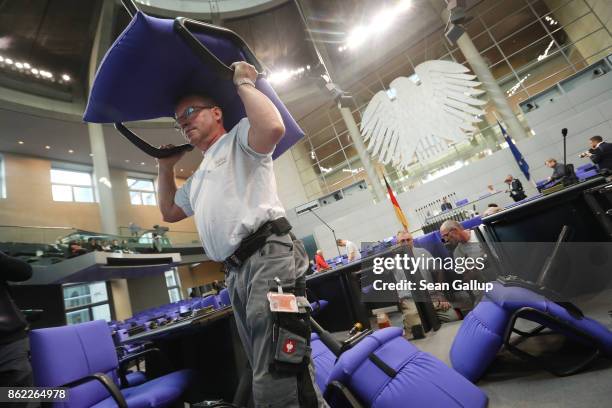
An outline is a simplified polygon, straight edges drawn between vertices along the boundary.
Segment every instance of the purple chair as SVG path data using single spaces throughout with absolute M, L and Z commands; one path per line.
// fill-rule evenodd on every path
M 493 282 L 494 286 L 493 290 L 485 293 L 485 297 L 465 318 L 455 338 L 450 351 L 450 358 L 453 368 L 466 378 L 474 382 L 482 376 L 495 358 L 502 345 L 513 354 L 536 364 L 559 376 L 570 375 L 582 370 L 591 362 L 600 355 L 612 357 L 612 333 L 602 324 L 585 316 L 574 306 L 568 303 L 555 303 L 544 296 L 524 286 L 505 285 L 499 282 Z M 591 347 L 594 352 L 578 364 L 567 368 L 548 367 L 536 358 L 517 348 L 509 337 L 514 333 L 527 337 L 546 334 L 551 331 L 560 333 Z M 533 321 L 540 325 L 529 333 L 517 330 L 514 326 L 518 318 Z
M 31 359 L 35 385 L 41 387 L 56 387 L 65 386 L 70 388 L 70 399 L 63 406 L 73 408 L 94 407 L 98 408 L 111 407 L 165 407 L 177 402 L 192 380 L 194 373 L 190 370 L 180 370 L 154 379 L 137 386 L 121 389 L 117 385 L 118 381 L 116 373 L 119 364 L 109 329 L 105 321 L 100 320 L 81 324 L 35 330 L 30 332 Z
M 443 245 L 441 236 L 438 230 L 432 232 L 414 239 L 414 246 L 420 248 L 427 250 L 433 257 L 445 258 L 451 256 L 450 251 Z
M 325 398 L 333 405 L 342 390 L 345 397 L 347 389 L 362 405 L 373 408 L 421 407 L 434 408 L 477 408 L 486 406 L 488 398 L 480 389 L 436 358 L 419 350 L 402 337 L 402 330 L 395 327 L 380 330 L 365 338 L 340 356 L 326 380 L 322 380 L 329 368 L 332 356 L 328 353 L 320 350 L 320 344 L 313 344 L 315 363 L 317 382 L 324 390 Z
M 317 333 L 311 333 L 311 357 L 313 361 L 315 372 L 315 381 L 320 391 L 325 390 L 329 376 L 336 361 L 336 356 L 331 351 L 320 339 Z
M 127 27 L 118 37 L 104 57 L 95 78 L 84 115 L 85 122 L 112 123 L 153 119 L 163 117 L 173 117 L 175 105 L 179 98 L 186 95 L 203 94 L 210 96 L 223 108 L 223 118 L 225 127 L 228 131 L 246 116 L 245 109 L 233 83 L 229 68 L 225 68 L 222 76 L 218 71 L 220 62 L 227 67 L 234 62 L 247 60 L 256 66 L 260 64 L 245 44 L 240 44 L 240 39 L 229 30 L 196 22 L 157 18 L 137 12 Z M 256 88 L 266 95 L 278 109 L 285 125 L 286 133 L 274 150 L 273 157 L 278 157 L 303 137 L 303 132 L 265 78 L 261 77 L 256 80 Z M 192 39 L 206 46 L 195 52 L 187 41 L 182 38 L 180 26 L 190 28 L 195 25 Z M 204 62 L 202 55 L 206 48 L 214 55 Z
M 218 297 L 218 301 L 221 307 L 227 306 L 231 306 L 231 302 L 228 289 L 224 288 L 219 292 Z
M 220 308 L 219 300 L 218 300 L 217 296 L 213 295 L 211 295 L 204 298 L 200 299 L 196 306 L 198 309 L 202 309 L 207 307 L 212 305 L 215 310 Z
M 466 229 L 471 229 L 476 227 L 482 224 L 482 218 L 479 216 L 467 220 L 463 221 L 462 220 L 461 225 Z
M 468 197 L 464 199 L 460 200 L 455 203 L 457 208 L 465 205 L 469 203 Z
M 327 300 L 317 300 L 319 301 L 311 302 L 310 305 L 312 312 L 310 313 L 314 316 L 318 315 L 318 314 L 326 308 L 329 303 Z

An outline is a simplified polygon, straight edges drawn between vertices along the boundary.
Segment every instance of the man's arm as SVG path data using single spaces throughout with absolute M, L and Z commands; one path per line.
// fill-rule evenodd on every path
M 594 149 L 590 149 L 589 151 L 590 155 L 589 158 L 590 158 L 592 162 L 596 164 L 600 162 L 602 158 L 602 151 L 600 148 L 596 148 Z
M 276 107 L 269 98 L 247 82 L 240 85 L 240 80 L 249 80 L 254 84 L 257 78 L 257 73 L 254 67 L 245 62 L 233 63 L 234 71 L 234 81 L 237 85 L 237 91 L 245 107 L 246 112 L 250 125 L 248 137 L 249 147 L 259 154 L 267 154 L 273 151 L 276 145 L 284 135 L 285 131 L 285 127 L 280 114 Z
M 175 179 L 174 165 L 184 156 L 184 152 L 167 158 L 158 160 L 158 196 L 159 206 L 164 222 L 177 222 L 187 217 L 183 210 L 175 204 L 174 200 L 177 189 Z M 163 147 L 168 148 L 172 145 L 162 146 Z
M 7 281 L 19 282 L 27 280 L 31 278 L 32 274 L 32 269 L 31 265 L 17 258 L 11 257 L 1 252 L 0 253 L 0 270 L 2 275 L 0 279 Z

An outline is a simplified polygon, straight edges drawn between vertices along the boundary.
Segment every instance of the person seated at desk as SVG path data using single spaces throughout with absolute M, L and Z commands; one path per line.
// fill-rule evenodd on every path
M 580 155 L 581 158 L 587 157 L 595 164 L 596 164 L 600 171 L 603 170 L 608 170 L 612 171 L 612 143 L 604 142 L 602 137 L 597 135 L 590 138 L 591 147 L 588 152 L 586 152 Z
M 525 192 L 521 182 L 517 179 L 514 179 L 512 175 L 508 175 L 504 181 L 509 186 L 509 190 L 506 191 L 509 192 L 511 198 L 516 202 L 520 201 L 526 198 Z
M 556 159 L 552 158 L 549 159 L 545 161 L 545 165 L 550 168 L 554 170 L 553 171 L 552 175 L 548 178 L 549 182 L 558 180 L 566 176 L 566 169 L 565 164 L 559 163 L 558 163 Z
M 317 272 L 323 271 L 329 269 L 331 269 L 330 268 L 329 264 L 325 261 L 323 254 L 321 250 L 317 250 L 314 258 L 315 262 L 315 267 Z
M 338 247 L 346 247 L 347 254 L 348 258 L 348 262 L 352 262 L 361 259 L 361 255 L 359 249 L 356 244 L 350 241 L 343 239 L 337 239 L 336 243 Z
M 458 299 L 449 300 L 444 293 L 437 291 L 429 291 L 434 309 L 438 318 L 442 322 L 449 322 L 459 320 L 461 316 L 455 311 L 462 308 L 454 302 Z M 423 248 L 415 247 L 413 238 L 409 231 L 398 231 L 396 236 L 398 244 L 405 245 L 412 249 L 412 253 L 415 258 L 420 257 L 424 259 L 433 257 L 430 252 Z M 431 270 L 427 268 L 418 268 L 424 280 L 430 283 L 440 283 L 444 280 L 442 275 L 444 271 Z M 406 299 L 400 299 L 400 303 L 404 315 L 409 314 L 416 313 L 416 307 L 413 302 L 407 302 Z M 412 293 L 399 293 L 400 297 L 412 299 Z M 411 309 L 415 306 L 415 310 Z M 407 326 L 411 326 L 409 323 Z
M 73 240 L 69 242 L 69 258 L 75 257 L 81 255 L 82 255 L 88 252 L 86 249 L 82 248 L 78 241 L 74 240 Z
M 448 202 L 446 197 L 443 197 L 441 207 L 441 211 L 445 211 L 450 210 L 453 208 L 451 204 L 451 203 Z
M 473 230 L 467 230 L 458 222 L 454 220 L 447 220 L 441 225 L 440 230 L 442 241 L 455 247 L 453 254 L 454 259 L 465 258 L 471 258 L 475 260 L 480 259 L 483 263 L 486 259 L 486 255 L 478 240 L 477 236 Z M 476 267 L 471 269 L 465 269 L 462 273 L 456 272 L 461 274 L 463 282 L 475 281 L 480 282 L 492 281 L 496 278 L 493 272 L 489 273 L 487 277 L 487 267 L 480 269 Z M 484 293 L 478 292 L 474 292 L 473 301 L 477 300 Z

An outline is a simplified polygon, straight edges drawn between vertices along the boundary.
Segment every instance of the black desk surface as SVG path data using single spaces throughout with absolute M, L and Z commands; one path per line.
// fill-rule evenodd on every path
M 177 333 L 183 329 L 195 327 L 197 326 L 204 327 L 218 320 L 226 317 L 232 314 L 232 310 L 231 305 L 227 307 L 213 311 L 210 313 L 198 316 L 190 317 L 150 330 L 138 333 L 122 341 L 122 344 L 128 344 L 137 341 L 151 341 L 163 336 Z
M 507 220 L 511 218 L 520 217 L 532 211 L 539 211 L 543 206 L 550 205 L 555 205 L 560 201 L 572 198 L 581 194 L 584 190 L 604 184 L 606 181 L 605 177 L 600 176 L 570 186 L 554 193 L 549 194 L 502 211 L 483 218 L 483 224 L 490 224 L 503 220 Z
M 572 228 L 571 242 L 604 242 L 608 241 L 605 231 L 589 207 L 584 197 L 584 192 L 595 187 L 605 184 L 606 180 L 604 177 L 597 177 L 592 179 L 576 184 L 554 193 L 547 195 L 483 218 L 483 226 L 493 241 L 500 242 L 555 242 L 564 224 Z

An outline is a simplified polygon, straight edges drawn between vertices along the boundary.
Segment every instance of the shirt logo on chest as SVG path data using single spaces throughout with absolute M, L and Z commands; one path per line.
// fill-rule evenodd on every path
M 214 161 L 214 168 L 219 167 L 225 163 L 226 163 L 227 159 L 228 158 L 224 157 L 219 159 L 218 159 Z

